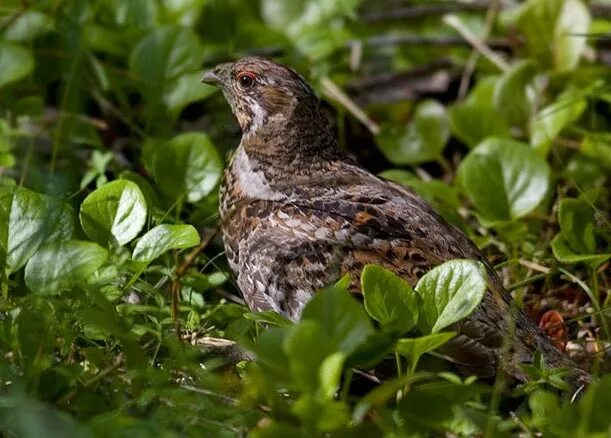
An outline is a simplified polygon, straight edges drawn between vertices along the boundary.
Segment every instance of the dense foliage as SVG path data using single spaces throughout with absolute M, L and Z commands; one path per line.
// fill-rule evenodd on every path
M 610 3 L 561 0 L 450 2 L 443 1 L 273 0 L 7 0 L 0 5 L 0 379 L 0 432 L 7 436 L 207 435 L 308 436 L 325 433 L 348 436 L 409 436 L 449 432 L 459 435 L 607 436 L 610 432 L 611 380 L 608 361 L 611 330 L 609 183 L 611 147 Z M 217 191 L 223 167 L 240 134 L 221 95 L 199 81 L 203 68 L 248 54 L 270 55 L 302 71 L 325 100 L 336 121 L 340 144 L 373 171 L 413 188 L 486 251 L 517 301 L 558 344 L 596 377 L 589 390 L 573 404 L 561 370 L 549 370 L 541 360 L 526 368 L 533 381 L 515 387 L 500 376 L 493 383 L 459 377 L 429 354 L 453 336 L 448 327 L 471 312 L 484 294 L 486 275 L 475 262 L 453 260 L 427 273 L 414 288 L 380 267 L 368 266 L 362 275 L 363 304 L 350 295 L 343 280 L 316 295 L 296 325 L 273 313 L 248 313 L 231 279 L 217 232 Z M 370 383 L 365 370 L 389 361 L 394 378 L 379 386 Z M 255 354 L 256 361 L 245 360 L 245 349 Z

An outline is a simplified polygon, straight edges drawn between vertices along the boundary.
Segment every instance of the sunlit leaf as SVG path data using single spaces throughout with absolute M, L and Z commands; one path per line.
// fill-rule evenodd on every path
M 468 316 L 479 304 L 486 292 L 487 284 L 486 274 L 482 265 L 472 260 L 451 260 L 427 272 L 419 281 L 416 287 L 416 292 L 421 296 L 423 303 L 419 323 L 419 327 L 429 333 L 435 333 Z
M 81 224 L 87 236 L 98 243 L 105 244 L 112 242 L 123 245 L 134 239 L 144 227 L 147 215 L 147 208 L 144 196 L 136 184 L 127 180 L 115 180 L 99 188 L 86 197 L 80 207 L 80 218 Z
M 531 120 L 531 125 L 530 129 L 531 133 L 530 141 L 533 147 L 543 155 L 546 155 L 550 148 L 551 144 L 566 126 L 578 119 L 586 108 L 586 102 L 584 97 L 580 92 L 570 89 L 561 94 L 556 100 L 549 105 L 541 109 Z
M 27 76 L 33 71 L 35 62 L 30 50 L 18 45 L 4 42 L 0 42 L 0 87 L 19 80 Z
M 164 192 L 175 199 L 185 195 L 188 202 L 198 202 L 215 188 L 220 179 L 222 170 L 222 159 L 206 134 L 195 133 L 186 133 L 178 136 L 161 146 L 154 151 L 153 161 L 154 175 L 156 181 Z
M 417 106 L 412 120 L 406 128 L 389 125 L 377 136 L 377 143 L 384 155 L 394 164 L 412 164 L 439 159 L 450 135 L 448 118 L 444 107 L 436 101 L 429 100 L 421 103 Z
M 74 231 L 74 224 L 73 213 L 69 207 L 59 199 L 33 192 L 23 188 L 16 188 L 0 187 L 0 246 L 5 256 L 5 261 L 9 274 L 20 269 L 37 250 L 43 244 L 71 238 Z
M 148 231 L 138 242 L 135 247 L 131 258 L 139 262 L 149 262 L 158 257 L 162 254 L 172 249 L 180 249 L 189 248 L 198 245 L 200 241 L 200 236 L 196 229 L 191 225 L 175 225 L 161 224 Z
M 521 125 L 526 124 L 530 117 L 533 110 L 534 102 L 534 91 L 532 88 L 532 84 L 536 70 L 535 63 L 531 60 L 525 60 L 517 63 L 504 73 L 497 81 L 494 92 L 494 106 L 500 110 L 511 123 Z
M 516 219 L 528 214 L 540 203 L 548 190 L 550 170 L 548 164 L 528 145 L 508 139 L 494 138 L 485 141 L 473 150 L 462 162 L 458 171 L 460 180 L 469 198 L 476 208 L 481 218 L 490 222 Z

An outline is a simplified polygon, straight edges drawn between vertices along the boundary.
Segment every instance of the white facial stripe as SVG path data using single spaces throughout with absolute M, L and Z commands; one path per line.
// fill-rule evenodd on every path
M 249 134 L 259 129 L 263 124 L 266 116 L 265 111 L 255 100 L 252 100 L 250 107 L 252 111 L 253 116 L 250 127 L 248 132 Z

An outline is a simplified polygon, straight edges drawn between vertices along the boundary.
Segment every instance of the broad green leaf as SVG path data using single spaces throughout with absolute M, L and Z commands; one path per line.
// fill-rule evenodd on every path
M 5 257 L 6 268 L 9 274 L 21 268 L 27 261 L 43 244 L 71 238 L 74 231 L 73 213 L 67 205 L 58 199 L 22 188 L 0 187 L 0 247 Z
M 29 11 L 24 11 L 13 21 L 6 28 L 3 33 L 3 38 L 8 41 L 31 41 L 49 32 L 53 29 L 53 20 L 49 16 L 34 10 L 27 10 Z
M 535 63 L 531 60 L 524 60 L 518 62 L 505 72 L 498 80 L 495 86 L 493 99 L 494 105 L 507 119 L 510 123 L 518 125 L 524 125 L 529 120 L 533 110 L 534 100 L 534 92 L 532 85 L 536 71 Z
M 412 387 L 399 403 L 399 415 L 409 436 L 422 436 L 433 430 L 444 430 L 451 421 L 460 418 L 455 415 L 456 410 L 463 407 L 466 402 L 479 394 L 490 392 L 490 387 L 476 384 L 460 384 L 438 381 Z
M 168 109 L 175 114 L 178 114 L 183 108 L 192 103 L 205 99 L 218 91 L 218 88 L 201 82 L 201 72 L 193 72 L 195 73 L 182 74 L 178 78 L 168 85 L 167 89 L 164 93 L 163 100 Z
M 558 217 L 561 230 L 563 236 L 572 250 L 580 254 L 591 254 L 596 250 L 595 232 L 595 223 L 594 212 L 592 208 L 586 201 L 575 199 L 565 198 L 560 201 L 558 213 Z
M 570 70 L 576 67 L 587 42 L 585 35 L 588 33 L 591 19 L 587 8 L 581 0 L 529 0 L 522 5 L 517 17 L 517 28 L 524 34 L 526 45 L 526 50 L 530 57 L 537 60 L 543 67 L 552 67 L 559 71 Z
M 559 399 L 557 395 L 545 390 L 539 389 L 529 395 L 528 402 L 532 415 L 532 420 L 533 422 L 539 430 L 546 430 L 549 425 L 553 420 L 554 416 L 558 414 L 560 407 Z
M 449 110 L 450 124 L 453 134 L 470 147 L 473 147 L 482 141 L 490 137 L 505 137 L 509 136 L 509 128 L 504 118 L 499 116 L 498 112 L 494 110 L 491 106 L 478 105 L 467 102 L 463 102 L 453 105 Z
M 577 253 L 570 247 L 563 234 L 564 233 L 558 233 L 551 242 L 551 248 L 555 258 L 562 263 L 570 264 L 581 263 L 587 263 L 595 267 L 600 265 L 611 258 L 611 254 L 581 254 Z
M 110 0 L 109 3 L 111 5 L 116 23 L 123 27 L 130 28 L 148 28 L 153 27 L 156 23 L 157 17 L 159 13 L 157 3 L 146 0 L 132 0 L 128 1 L 118 0 Z
M 506 221 L 522 217 L 529 213 L 542 201 L 549 187 L 549 178 L 550 170 L 548 164 L 531 148 L 527 145 L 513 140 L 497 138 L 491 138 L 476 147 L 463 161 L 458 170 L 459 179 L 467 195 L 476 208 L 478 213 L 483 220 L 489 222 Z
M 451 260 L 440 265 L 425 274 L 419 281 L 416 287 L 416 291 L 421 297 L 423 301 L 419 325 L 426 333 L 435 333 L 468 316 L 479 304 L 486 292 L 487 282 L 485 271 L 481 264 L 472 260 Z
M 25 283 L 32 292 L 50 294 L 59 292 L 63 289 L 67 289 L 83 283 L 105 262 L 108 256 L 108 251 L 93 242 L 77 241 L 73 240 L 53 243 L 44 246 L 28 261 L 25 271 Z
M 569 89 L 564 92 L 551 104 L 543 108 L 531 119 L 530 136 L 531 145 L 544 156 L 547 155 L 552 142 L 561 132 L 562 130 L 581 116 L 586 107 L 586 101 L 582 93 L 573 89 Z
M 290 330 L 284 327 L 272 327 L 264 331 L 258 339 L 257 343 L 249 346 L 251 350 L 255 353 L 258 365 L 269 375 L 273 375 L 278 384 L 288 384 L 292 382 L 291 371 L 289 367 L 289 359 L 283 347 Z
M 347 0 L 327 2 L 316 0 L 298 0 L 289 2 L 281 0 L 262 0 L 261 5 L 261 15 L 264 21 L 269 27 L 283 32 L 301 52 L 305 53 L 315 60 L 323 58 L 331 54 L 346 43 L 350 37 L 350 33 L 345 28 L 346 19 L 354 16 L 361 0 Z
M 554 45 L 553 49 L 554 63 L 556 70 L 562 71 L 574 69 L 578 64 L 587 42 L 587 35 L 589 31 L 591 20 L 589 11 L 586 5 L 580 0 L 564 0 L 562 8 L 558 17 L 554 31 Z
M 345 401 L 341 401 L 329 399 L 322 399 L 309 394 L 304 394 L 298 398 L 291 407 L 292 413 L 300 418 L 303 424 L 307 425 L 309 429 L 324 432 L 330 432 L 339 429 L 344 428 L 349 421 L 350 417 L 350 411 L 349 407 Z M 284 435 L 280 434 L 275 437 L 294 436 L 294 434 L 290 435 Z M 303 433 L 302 437 L 311 436 Z
M 407 127 L 397 127 L 393 125 L 387 125 L 377 137 L 377 142 L 379 147 L 389 161 L 395 164 L 414 164 L 439 159 L 450 135 L 447 115 L 444 106 L 435 101 L 429 100 L 421 103 L 416 107 L 413 119 Z
M 290 329 L 283 345 L 283 348 L 289 360 L 290 371 L 294 382 L 302 391 L 314 394 L 317 390 L 320 383 L 319 376 L 320 368 L 327 357 L 335 353 L 335 347 L 333 339 L 328 336 L 320 322 L 312 320 L 304 320 Z
M 337 350 L 348 355 L 358 347 L 372 331 L 372 325 L 362 306 L 344 287 L 334 287 L 317 292 L 304 308 L 302 315 L 302 321 L 311 320 L 320 323 L 325 338 L 331 341 Z
M 147 208 L 144 196 L 136 184 L 127 180 L 115 180 L 99 188 L 87 196 L 81 205 L 80 212 L 80 221 L 83 229 L 89 238 L 101 244 L 115 243 L 123 245 L 134 239 L 144 227 L 147 215 Z
M 412 362 L 418 362 L 419 358 L 424 354 L 432 351 L 443 345 L 451 339 L 456 336 L 456 332 L 443 332 L 426 335 L 421 337 L 400 339 L 398 341 L 395 348 L 397 352 L 408 359 Z
M 611 134 L 609 133 L 602 134 L 594 133 L 588 133 L 583 139 L 581 145 L 581 151 L 586 155 L 596 160 L 608 170 L 611 170 Z
M 174 26 L 156 27 L 138 42 L 132 51 L 129 61 L 130 70 L 138 77 L 143 90 L 153 96 L 161 96 L 169 82 L 188 72 L 193 72 L 200 67 L 203 48 L 197 35 L 189 28 Z
M 34 70 L 34 58 L 30 50 L 19 45 L 4 42 L 0 42 L 0 87 L 19 80 L 29 75 Z
M 163 191 L 169 196 L 176 198 L 185 195 L 188 202 L 197 202 L 213 191 L 220 179 L 223 165 L 220 156 L 208 137 L 204 134 L 198 133 L 186 133 L 178 136 L 156 149 L 153 158 L 153 169 L 155 180 Z
M 379 322 L 382 328 L 400 335 L 414 328 L 418 320 L 419 306 L 419 298 L 409 284 L 393 273 L 379 266 L 373 265 L 367 265 L 363 270 L 361 276 L 361 285 L 364 298 L 365 309 L 372 318 Z
M 135 247 L 132 255 L 132 259 L 139 262 L 149 262 L 158 257 L 162 254 L 172 249 L 181 249 L 193 247 L 199 244 L 200 240 L 199 232 L 191 225 L 175 225 L 161 224 L 148 231 L 138 242 Z
M 611 374 L 606 374 L 600 378 L 597 382 L 593 382 L 581 399 L 579 400 L 578 407 L 579 412 L 577 426 L 577 433 L 573 436 L 592 436 L 596 433 L 600 436 L 604 436 L 604 434 L 608 434 L 611 423 L 608 413 L 608 408 L 611 404 Z
M 369 333 L 349 356 L 347 360 L 347 365 L 351 367 L 358 367 L 366 369 L 374 367 L 391 354 L 395 346 L 397 337 L 396 333 L 392 333 L 384 331 L 377 330 Z

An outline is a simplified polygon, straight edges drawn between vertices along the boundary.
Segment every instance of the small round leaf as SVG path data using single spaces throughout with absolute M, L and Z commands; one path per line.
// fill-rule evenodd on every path
M 153 171 L 156 182 L 167 195 L 174 198 L 186 195 L 188 202 L 198 202 L 212 191 L 219 182 L 223 168 L 221 157 L 207 136 L 200 133 L 186 133 L 178 136 L 161 146 L 154 152 L 153 161 Z
M 435 333 L 468 316 L 479 304 L 486 292 L 487 282 L 483 266 L 476 261 L 458 259 L 443 263 L 422 276 L 416 287 L 416 291 L 423 301 L 419 323 L 420 328 L 426 332 Z
M 80 219 L 82 227 L 88 237 L 97 242 L 103 244 L 116 241 L 119 245 L 123 245 L 135 238 L 142 229 L 146 221 L 147 209 L 145 198 L 137 184 L 127 180 L 116 180 L 101 187 L 90 194 L 82 203 L 80 211 Z
M 490 138 L 479 145 L 464 159 L 459 168 L 459 177 L 468 197 L 475 206 L 482 220 L 491 222 L 512 220 L 524 216 L 533 210 L 543 199 L 548 189 L 550 169 L 545 160 L 526 144 L 507 139 L 495 138 Z
M 196 229 L 191 225 L 173 225 L 163 224 L 155 227 L 149 231 L 139 240 L 134 249 L 132 257 L 135 261 L 142 262 L 149 262 L 166 252 L 172 249 L 180 249 L 189 248 L 198 245 L 200 241 L 200 237 Z

